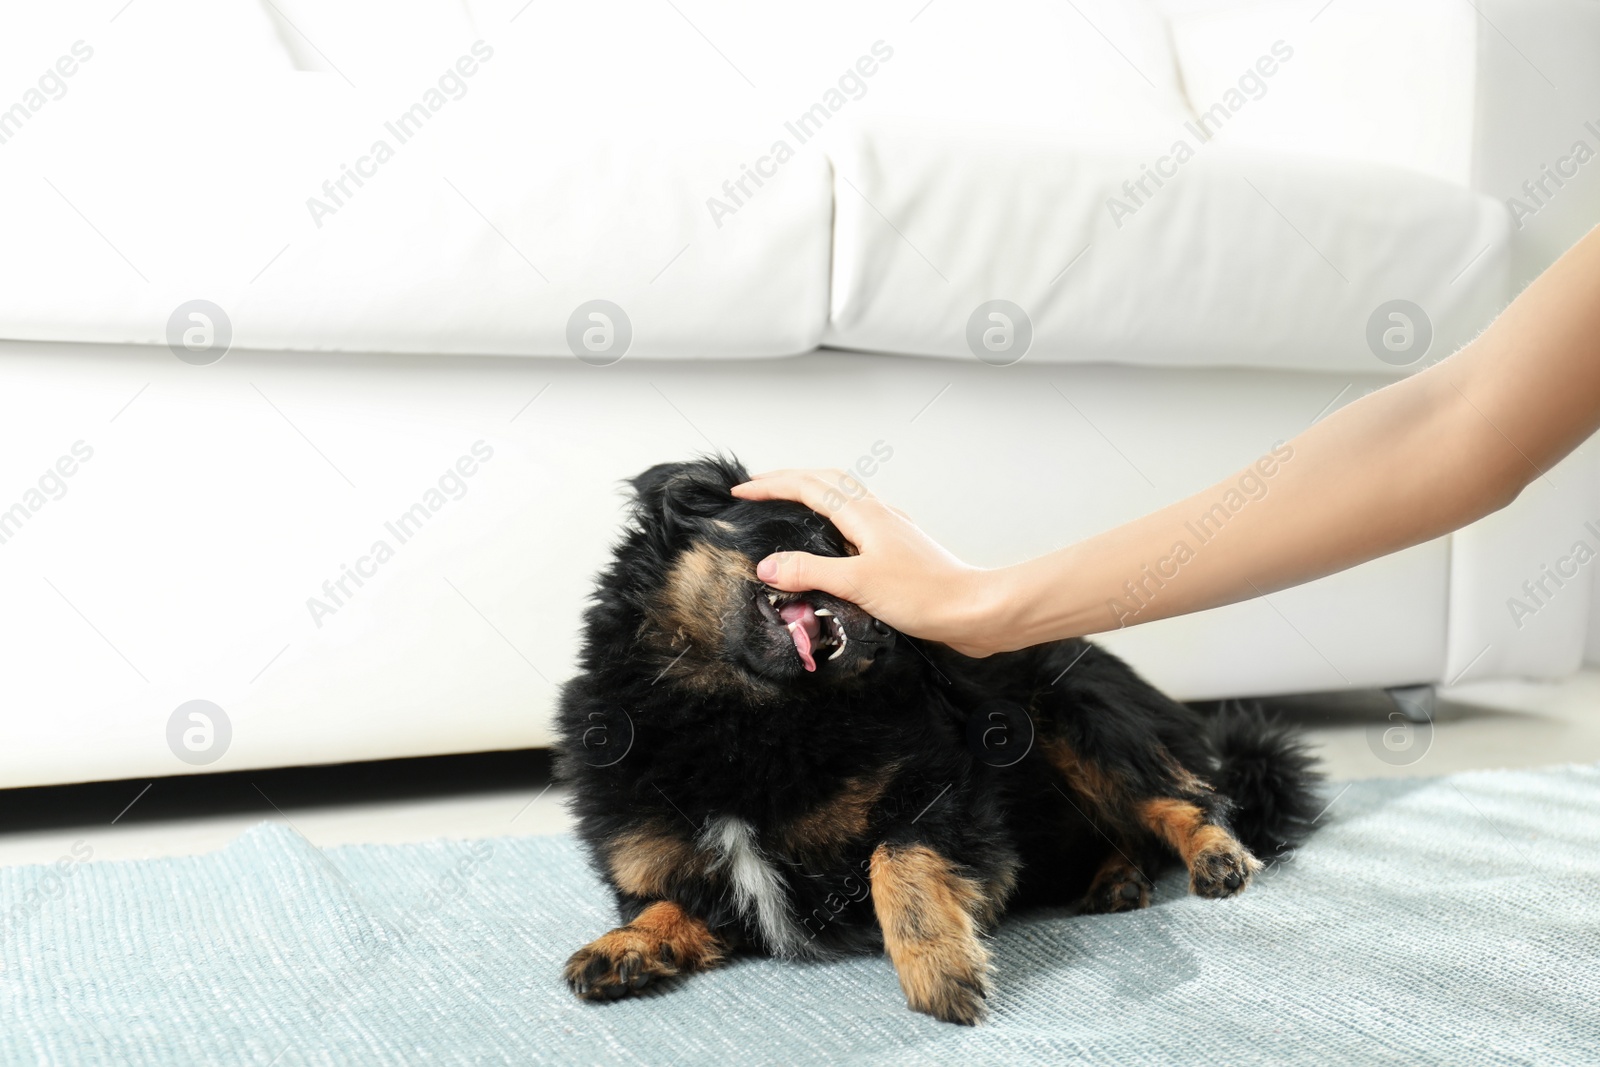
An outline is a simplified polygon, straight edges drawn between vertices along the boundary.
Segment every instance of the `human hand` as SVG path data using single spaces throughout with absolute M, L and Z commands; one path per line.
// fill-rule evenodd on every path
M 945 643 L 965 655 L 982 657 L 1001 650 L 985 641 L 995 588 L 989 572 L 963 563 L 921 531 L 905 513 L 880 501 L 843 472 L 811 469 L 770 471 L 732 488 L 732 494 L 744 500 L 796 500 L 832 521 L 860 554 L 835 559 L 801 552 L 779 552 L 758 563 L 757 578 L 788 593 L 818 590 L 854 602 L 874 616 L 907 635 Z M 851 484 L 853 492 L 840 489 Z

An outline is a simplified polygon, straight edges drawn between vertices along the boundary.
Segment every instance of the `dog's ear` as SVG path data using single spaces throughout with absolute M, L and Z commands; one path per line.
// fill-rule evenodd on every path
M 634 495 L 634 518 L 640 530 L 663 548 L 671 546 L 698 524 L 728 508 L 734 501 L 730 494 L 731 487 L 749 479 L 745 468 L 735 460 L 719 456 L 685 462 L 657 464 L 629 481 Z

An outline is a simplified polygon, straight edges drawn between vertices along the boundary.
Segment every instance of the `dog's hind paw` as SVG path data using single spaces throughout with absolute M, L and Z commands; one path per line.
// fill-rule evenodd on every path
M 1243 890 L 1262 867 L 1261 863 L 1237 841 L 1228 838 L 1207 846 L 1194 856 L 1190 866 L 1192 892 L 1196 895 L 1209 898 L 1225 898 L 1235 895 Z
M 1140 870 L 1118 858 L 1117 862 L 1105 864 L 1099 871 L 1084 898 L 1083 909 L 1086 913 L 1099 914 L 1141 909 L 1148 906 L 1153 885 L 1149 878 Z

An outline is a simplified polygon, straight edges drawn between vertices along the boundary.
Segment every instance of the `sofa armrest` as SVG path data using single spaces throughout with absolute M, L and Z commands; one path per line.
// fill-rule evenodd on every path
M 1504 203 L 1514 223 L 1510 291 L 1514 293 L 1600 219 L 1600 6 L 1590 0 L 1433 0 L 1269 0 L 1188 1 L 1170 13 L 1174 45 L 1190 104 L 1197 114 L 1217 113 L 1216 141 L 1237 146 L 1403 167 L 1471 188 Z M 1250 76 L 1259 57 L 1271 55 L 1270 77 Z M 1214 105 L 1231 100 L 1224 116 Z
M 1600 220 L 1600 5 L 1586 0 L 1477 0 L 1477 66 L 1471 182 L 1474 188 L 1506 202 L 1513 218 L 1512 278 L 1514 290 L 1521 288 Z

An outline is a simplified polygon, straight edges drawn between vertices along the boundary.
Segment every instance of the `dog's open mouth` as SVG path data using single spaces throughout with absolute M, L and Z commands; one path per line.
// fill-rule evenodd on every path
M 816 607 L 804 599 L 795 595 L 766 590 L 763 598 L 758 598 L 758 604 L 769 621 L 787 631 L 807 672 L 816 672 L 818 657 L 833 660 L 843 653 L 849 642 L 844 625 L 830 608 Z

